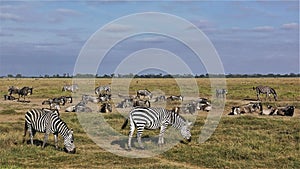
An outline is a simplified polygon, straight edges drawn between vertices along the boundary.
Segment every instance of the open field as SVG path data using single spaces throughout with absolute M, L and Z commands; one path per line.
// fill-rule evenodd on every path
M 34 88 L 33 95 L 28 97 L 29 103 L 1 100 L 0 105 L 0 168 L 11 168 L 106 168 L 300 168 L 300 83 L 299 78 L 233 78 L 226 80 L 228 92 L 225 108 L 217 129 L 207 141 L 201 144 L 197 140 L 208 113 L 199 110 L 194 126 L 191 131 L 193 138 L 192 142 L 188 144 L 178 144 L 169 150 L 159 155 L 149 158 L 130 158 L 118 156 L 101 148 L 90 139 L 82 127 L 75 113 L 64 113 L 64 107 L 60 110 L 61 117 L 75 133 L 76 154 L 68 154 L 54 148 L 54 139 L 52 135 L 49 136 L 48 146 L 44 149 L 39 146 L 32 146 L 22 142 L 24 129 L 24 113 L 31 108 L 42 108 L 42 100 L 63 95 L 71 95 L 60 91 L 63 85 L 72 83 L 72 79 L 1 79 L 0 93 L 2 96 L 7 93 L 8 86 L 29 86 Z M 278 94 L 278 102 L 270 101 L 264 102 L 264 107 L 268 104 L 280 106 L 292 105 L 296 106 L 294 117 L 249 115 L 233 116 L 228 116 L 231 107 L 245 103 L 244 99 L 256 99 L 256 94 L 251 88 L 258 85 L 268 85 L 274 88 Z M 174 79 L 133 79 L 130 84 L 129 89 L 130 94 L 135 94 L 136 90 L 147 88 L 151 91 L 163 91 L 167 96 L 180 94 L 179 88 Z M 120 114 L 114 108 L 112 113 L 106 114 L 99 114 L 116 130 L 127 136 L 129 126 L 124 130 L 120 130 L 126 111 Z M 199 89 L 199 96 L 211 98 L 211 89 L 209 79 L 196 79 Z M 106 85 L 111 83 L 111 79 L 96 79 L 96 85 Z M 159 131 L 145 131 L 144 135 L 156 136 Z M 43 140 L 43 134 L 37 133 L 35 137 L 36 142 Z M 113 145 L 120 150 L 124 149 L 124 145 Z M 63 140 L 59 136 L 59 146 L 63 147 Z M 142 154 L 144 150 L 132 150 Z M 101 123 L 93 122 L 101 128 Z M 190 79 L 182 79 L 188 83 Z M 107 140 L 113 143 L 117 140 Z M 81 83 L 80 90 L 84 90 Z M 167 105 L 168 109 L 174 105 Z

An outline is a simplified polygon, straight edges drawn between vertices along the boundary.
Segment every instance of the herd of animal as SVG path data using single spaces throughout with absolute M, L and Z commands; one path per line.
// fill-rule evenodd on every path
M 140 140 L 144 129 L 156 129 L 160 128 L 160 132 L 158 142 L 159 145 L 164 144 L 164 133 L 167 127 L 170 125 L 176 129 L 180 130 L 182 137 L 189 141 L 191 140 L 191 135 L 190 130 L 191 122 L 189 122 L 180 114 L 187 113 L 193 114 L 198 110 L 206 111 L 209 112 L 212 108 L 211 104 L 207 98 L 201 98 L 189 102 L 180 107 L 176 106 L 169 110 L 163 108 L 151 107 L 151 102 L 183 102 L 184 97 L 180 95 L 172 95 L 168 97 L 161 95 L 154 98 L 152 93 L 148 89 L 137 90 L 136 95 L 126 96 L 119 93 L 118 96 L 122 101 L 116 105 L 116 108 L 132 108 L 127 119 L 124 122 L 122 129 L 126 127 L 127 123 L 130 122 L 130 129 L 128 143 L 128 150 L 131 150 L 131 142 L 135 129 L 137 129 L 137 137 L 140 148 L 145 148 Z M 44 147 L 48 139 L 49 133 L 54 133 L 56 149 L 58 148 L 57 141 L 58 134 L 61 134 L 64 139 L 64 148 L 67 153 L 75 153 L 76 151 L 73 134 L 73 130 L 68 128 L 67 124 L 60 118 L 59 114 L 60 106 L 73 103 L 73 98 L 70 96 L 60 96 L 62 97 L 50 98 L 43 101 L 41 105 L 49 105 L 49 108 L 36 109 L 32 109 L 25 113 L 24 142 L 25 140 L 26 132 L 29 132 L 31 145 L 33 142 L 33 138 L 36 132 L 40 132 L 45 133 L 42 147 Z M 258 86 L 253 88 L 256 92 L 258 101 L 253 101 L 247 104 L 232 107 L 231 111 L 228 115 L 236 115 L 248 113 L 256 113 L 263 115 L 272 115 L 293 116 L 295 107 L 294 106 L 276 107 L 268 106 L 266 110 L 263 110 L 260 94 L 266 94 L 266 100 L 272 93 L 276 102 L 277 98 L 277 94 L 273 88 L 266 86 Z M 95 96 L 83 94 L 79 102 L 75 105 L 70 106 L 65 109 L 66 112 L 94 112 L 91 108 L 87 106 L 90 103 L 101 103 L 100 110 L 97 112 L 105 113 L 112 112 L 112 106 L 111 102 L 112 96 L 111 91 L 111 87 L 108 85 L 95 88 Z M 18 94 L 18 101 L 20 101 L 20 97 L 24 97 L 23 101 L 25 101 L 25 97 L 33 94 L 33 88 L 28 87 L 24 87 L 20 89 L 11 85 L 8 90 L 8 95 L 4 95 L 4 100 L 15 100 L 14 94 Z M 66 91 L 75 92 L 79 90 L 78 84 L 63 86 L 62 91 Z M 226 98 L 227 90 L 225 89 L 216 89 L 216 97 L 222 99 Z

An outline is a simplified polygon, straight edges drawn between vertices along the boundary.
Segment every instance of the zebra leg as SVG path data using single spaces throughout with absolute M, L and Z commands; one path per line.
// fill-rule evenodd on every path
M 158 142 L 158 144 L 160 147 L 163 143 L 164 145 L 164 133 L 166 129 L 166 126 L 162 125 L 160 131 Z
M 33 136 L 34 136 L 32 127 L 30 126 L 29 125 L 28 129 L 30 136 L 31 145 L 33 145 Z
M 130 129 L 128 141 L 128 149 L 131 150 L 131 142 L 135 128 L 135 124 L 133 122 L 131 117 L 130 119 Z
M 54 134 L 55 144 L 55 148 L 58 149 L 58 135 L 56 134 Z
M 42 148 L 44 148 L 46 143 L 48 139 L 49 133 L 51 132 L 46 131 L 44 137 Z
M 138 128 L 137 134 L 137 138 L 139 146 L 141 149 L 144 149 L 144 147 L 142 143 L 141 138 L 144 127 L 140 127 L 142 128 Z

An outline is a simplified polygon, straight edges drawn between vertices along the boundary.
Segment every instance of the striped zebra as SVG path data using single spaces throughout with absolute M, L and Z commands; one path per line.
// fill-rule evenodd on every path
M 100 87 L 96 87 L 95 90 L 95 94 L 98 95 L 103 94 L 107 94 L 111 92 L 111 90 L 110 86 L 98 86 Z
M 266 101 L 268 96 L 269 98 L 270 94 L 273 94 L 275 102 L 276 100 L 277 102 L 277 96 L 276 91 L 272 88 L 268 86 L 256 86 L 258 87 L 253 87 L 253 90 L 256 90 L 257 99 L 260 100 L 259 96 L 262 92 L 262 94 L 266 94 Z
M 54 135 L 55 141 L 55 147 L 58 148 L 58 134 L 60 134 L 64 139 L 64 143 L 65 151 L 69 153 L 75 153 L 76 149 L 74 143 L 73 130 L 68 128 L 66 124 L 63 120 L 60 119 L 58 110 L 40 109 L 32 109 L 28 111 L 27 111 L 25 115 L 25 126 L 24 130 L 23 143 L 24 143 L 26 135 L 26 132 L 29 131 L 31 144 L 33 145 L 33 138 L 36 132 L 38 132 L 45 133 L 42 147 L 44 148 L 46 143 L 48 139 L 48 135 L 51 133 L 55 134 Z
M 160 145 L 164 144 L 164 133 L 168 126 L 169 125 L 170 125 L 176 129 L 178 129 L 181 131 L 181 135 L 190 142 L 191 138 L 190 127 L 192 123 L 187 121 L 183 117 L 176 113 L 170 110 L 168 110 L 161 108 L 155 108 L 137 107 L 130 111 L 129 115 L 130 125 L 130 129 L 128 143 L 128 148 L 130 151 L 131 147 L 131 142 L 133 134 L 135 130 L 136 127 L 137 129 L 137 137 L 140 148 L 144 149 L 144 147 L 141 141 L 141 137 L 144 129 L 156 129 L 160 128 L 160 132 L 158 141 L 158 145 Z M 123 130 L 126 126 L 128 122 L 128 118 L 127 118 L 122 126 Z
M 65 91 L 76 92 L 79 88 L 77 84 L 72 84 L 74 85 L 67 85 L 63 86 L 62 91 Z

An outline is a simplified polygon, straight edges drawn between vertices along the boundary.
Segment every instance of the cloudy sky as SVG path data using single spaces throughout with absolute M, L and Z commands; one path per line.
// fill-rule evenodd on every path
M 233 73 L 249 74 L 260 73 L 264 74 L 271 73 L 299 73 L 299 1 L 217 1 L 163 2 L 105 2 L 97 1 L 10 1 L 0 0 L 0 77 L 8 74 L 37 75 L 73 73 L 77 58 L 85 45 L 95 32 L 110 23 L 114 22 L 119 18 L 137 13 L 150 12 L 158 12 L 170 14 L 184 19 L 194 25 L 202 31 L 215 48 L 221 60 L 226 74 Z M 206 74 L 205 64 L 194 60 L 194 53 L 179 41 L 163 35 L 155 34 L 143 34 L 125 39 L 114 45 L 106 54 L 97 71 L 100 75 L 114 73 L 119 64 L 124 62 L 124 58 L 141 53 L 141 57 L 149 57 L 145 60 L 155 63 L 160 61 L 159 55 L 169 56 L 178 55 L 194 74 Z M 102 39 L 102 43 L 109 42 L 110 38 L 116 38 L 118 34 L 133 30 L 135 26 L 131 23 L 119 23 L 109 27 L 107 39 Z M 165 27 L 164 24 L 157 24 L 157 29 L 174 31 L 176 26 L 174 22 Z M 152 55 L 141 52 L 151 48 L 160 50 Z M 147 27 L 148 20 L 146 16 L 138 25 Z M 128 66 L 134 67 L 137 63 L 130 62 Z M 175 69 L 181 67 L 174 65 Z

